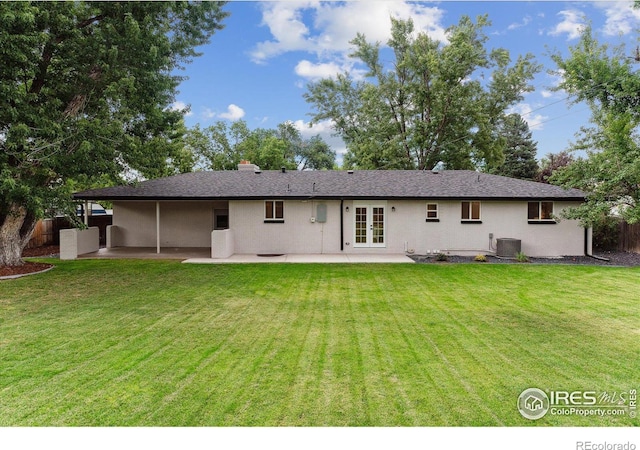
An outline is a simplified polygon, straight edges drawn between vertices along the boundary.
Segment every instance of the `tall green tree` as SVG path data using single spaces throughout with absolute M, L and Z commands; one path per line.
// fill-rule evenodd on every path
M 293 159 L 295 166 L 298 170 L 312 169 L 313 170 L 332 169 L 335 163 L 335 153 L 325 141 L 318 135 L 313 136 L 308 139 L 304 139 L 299 131 L 292 122 L 288 121 L 278 125 L 276 136 L 285 142 L 287 146 L 286 154 L 288 158 Z
M 211 170 L 233 170 L 241 160 L 248 160 L 265 170 L 277 170 L 283 167 L 293 170 L 316 169 L 331 169 L 335 161 L 335 153 L 318 135 L 308 139 L 302 138 L 300 131 L 290 122 L 284 122 L 275 129 L 267 129 L 259 128 L 251 131 L 243 120 L 238 120 L 229 125 L 223 120 L 203 129 L 197 126 L 188 131 L 188 150 L 194 155 L 195 167 Z
M 504 162 L 489 170 L 491 173 L 516 178 L 528 180 L 532 180 L 537 176 L 539 169 L 536 157 L 537 151 L 537 144 L 532 138 L 532 134 L 526 121 L 518 114 L 508 114 L 498 128 L 499 132 L 505 143 L 504 150 Z
M 565 168 L 555 172 L 551 182 L 581 189 L 588 193 L 586 202 L 581 207 L 570 209 L 565 216 L 580 219 L 584 225 L 592 225 L 616 210 L 629 224 L 640 221 L 640 85 L 640 73 L 634 65 L 635 61 L 623 47 L 613 48 L 598 43 L 589 27 L 583 31 L 578 44 L 570 48 L 570 57 L 564 58 L 558 54 L 553 57 L 563 75 L 563 82 L 558 86 L 573 95 L 576 102 L 586 102 L 591 110 L 591 126 L 582 128 L 571 150 L 587 154 Z
M 188 130 L 185 139 L 188 151 L 193 155 L 194 163 L 193 169 L 218 170 L 234 170 L 242 159 L 246 159 L 241 153 L 241 143 L 248 139 L 251 133 L 245 121 L 240 120 L 233 122 L 229 127 L 226 121 L 217 121 L 213 125 L 203 128 L 198 125 Z
M 329 145 L 318 135 L 316 135 L 303 142 L 297 153 L 296 157 L 297 165 L 300 170 L 312 169 L 313 170 L 329 170 L 334 168 L 336 155 Z
M 343 73 L 334 79 L 323 79 L 309 85 L 304 98 L 316 108 L 312 121 L 331 119 L 337 132 L 347 144 L 346 166 L 393 169 L 429 168 L 442 160 L 449 168 L 462 169 L 491 164 L 501 159 L 504 142 L 497 131 L 497 126 L 508 108 L 521 100 L 523 93 L 533 90 L 529 82 L 540 68 L 530 55 L 520 57 L 512 64 L 508 51 L 504 49 L 487 50 L 484 29 L 490 24 L 486 16 L 478 17 L 476 22 L 465 16 L 458 23 L 447 30 L 447 43 L 438 42 L 422 32 L 414 36 L 413 21 L 392 19 L 392 37 L 387 43 L 393 53 L 392 65 L 384 64 L 379 43 L 371 43 L 360 33 L 351 43 L 356 47 L 352 55 L 367 67 L 366 80 L 358 81 Z
M 207 43 L 227 15 L 223 10 L 224 2 L 0 2 L 0 187 L 0 265 L 20 265 L 22 250 L 29 240 L 37 220 L 47 208 L 62 208 L 65 199 L 70 199 L 70 180 L 108 177 L 115 182 L 125 170 L 134 170 L 148 177 L 165 174 L 168 161 L 181 162 L 182 113 L 170 109 L 181 78 L 174 73 L 198 55 L 195 48 Z

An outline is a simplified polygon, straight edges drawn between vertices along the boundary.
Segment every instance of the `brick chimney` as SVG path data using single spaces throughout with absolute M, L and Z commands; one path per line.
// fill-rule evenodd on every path
M 238 170 L 241 171 L 248 171 L 259 172 L 260 168 L 256 165 L 249 162 L 251 161 L 245 160 L 241 160 L 239 164 L 238 165 Z

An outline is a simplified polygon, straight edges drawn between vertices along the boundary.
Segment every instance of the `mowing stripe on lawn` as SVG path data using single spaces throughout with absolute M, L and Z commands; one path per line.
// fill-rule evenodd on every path
M 166 261 L 94 261 L 56 262 L 57 269 L 44 274 L 0 284 L 0 425 L 181 426 L 330 426 L 539 425 L 626 426 L 639 423 L 626 417 L 548 416 L 536 422 L 521 418 L 514 404 L 524 388 L 614 391 L 636 388 L 640 349 L 639 269 L 520 265 L 287 265 L 195 266 Z

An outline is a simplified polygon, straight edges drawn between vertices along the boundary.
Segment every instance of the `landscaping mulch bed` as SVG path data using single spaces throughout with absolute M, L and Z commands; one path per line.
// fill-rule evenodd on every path
M 640 266 L 640 254 L 627 252 L 600 252 L 595 255 L 601 258 L 605 258 L 606 260 L 584 256 L 568 256 L 557 258 L 529 258 L 528 262 L 538 264 L 561 264 L 584 265 L 615 266 L 627 266 L 629 267 Z M 437 264 L 448 263 L 473 263 L 482 264 L 484 263 L 474 261 L 475 256 L 463 256 L 447 255 L 446 261 L 436 261 L 436 256 L 416 255 L 412 255 L 411 258 L 418 263 L 433 263 Z M 524 264 L 514 259 L 499 258 L 494 256 L 487 255 L 485 264 Z
M 24 250 L 22 256 L 25 257 L 47 257 L 54 256 L 58 255 L 60 251 L 59 246 L 55 245 L 48 245 L 46 246 L 42 246 L 33 248 L 29 248 Z
M 26 275 L 43 271 L 51 268 L 54 266 L 52 264 L 31 262 L 25 262 L 25 264 L 18 266 L 0 266 L 0 279 L 6 277 L 13 277 L 22 275 Z
M 21 275 L 26 275 L 43 271 L 52 268 L 53 264 L 32 262 L 26 262 L 23 265 L 14 267 L 10 266 L 4 266 L 0 265 L 0 278 L 9 277 L 13 277 Z M 48 245 L 50 246 L 43 246 L 24 250 L 22 255 L 24 258 L 33 257 L 48 257 L 57 256 L 59 253 L 59 246 Z

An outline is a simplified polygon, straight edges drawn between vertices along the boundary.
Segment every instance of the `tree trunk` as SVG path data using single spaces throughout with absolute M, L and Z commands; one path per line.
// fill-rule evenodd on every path
M 37 221 L 35 216 L 27 212 L 26 208 L 20 205 L 14 204 L 9 205 L 8 212 L 3 219 L 0 215 L 0 266 L 4 265 L 9 266 L 17 266 L 25 264 L 21 257 L 23 249 L 26 247 L 33 233 Z

